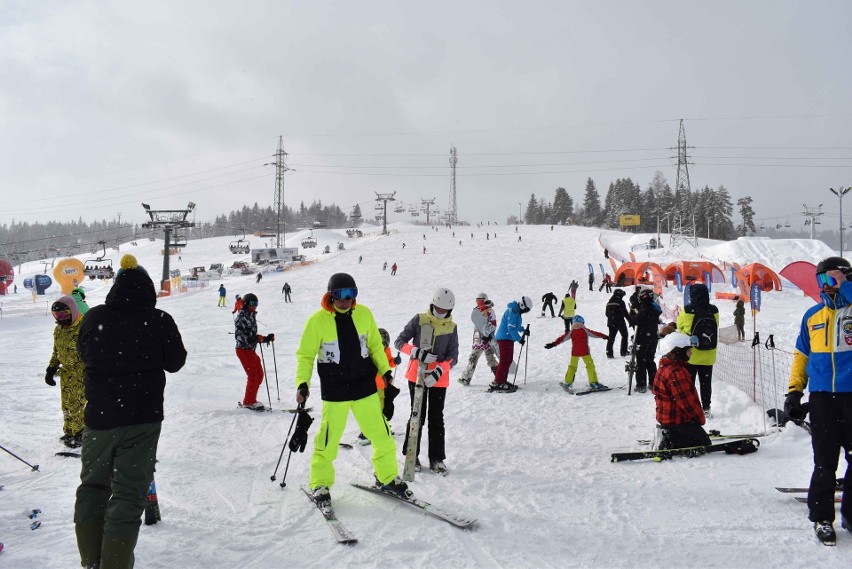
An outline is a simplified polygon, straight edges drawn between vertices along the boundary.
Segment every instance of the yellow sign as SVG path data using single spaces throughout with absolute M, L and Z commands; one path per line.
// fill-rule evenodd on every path
M 619 218 L 619 226 L 636 226 L 640 225 L 640 215 L 621 215 Z
M 79 259 L 73 258 L 65 258 L 58 262 L 53 270 L 54 279 L 60 285 L 61 291 L 65 294 L 69 294 L 73 289 L 81 284 L 85 279 L 83 263 Z

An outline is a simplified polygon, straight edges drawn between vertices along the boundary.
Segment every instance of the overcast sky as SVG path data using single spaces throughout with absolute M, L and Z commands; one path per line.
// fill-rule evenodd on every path
M 292 171 L 286 175 L 285 203 L 335 202 L 348 212 L 357 202 L 371 216 L 376 192 L 393 192 L 407 206 L 432 197 L 441 209 L 449 207 L 449 147 L 458 148 L 457 203 L 461 220 L 505 222 L 532 193 L 551 201 L 559 185 L 581 202 L 586 179 L 591 176 L 603 196 L 610 182 L 627 176 L 645 188 L 657 169 L 675 186 L 678 120 L 683 118 L 692 157 L 691 188 L 727 186 L 734 200 L 751 194 L 759 219 L 802 227 L 802 206 L 824 203 L 825 223 L 838 224 L 837 200 L 827 188 L 852 185 L 852 3 L 846 1 L 495 1 L 376 2 L 372 1 L 150 1 L 144 2 L 0 0 L 0 222 L 99 219 L 145 220 L 142 200 L 161 210 L 197 203 L 196 220 L 205 222 L 248 203 L 273 204 L 275 168 L 268 166 L 281 135 Z

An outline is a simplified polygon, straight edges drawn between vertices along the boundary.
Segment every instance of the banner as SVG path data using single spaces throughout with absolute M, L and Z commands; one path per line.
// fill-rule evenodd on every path
M 680 271 L 676 271 L 675 274 L 675 281 L 678 292 L 683 292 L 683 285 L 681 273 Z
M 712 291 L 712 281 L 711 276 L 708 271 L 704 271 L 703 274 L 703 278 L 708 290 L 708 292 Z
M 34 278 L 35 289 L 37 295 L 44 295 L 47 289 L 52 285 L 53 281 L 48 275 L 44 274 L 37 274 Z
M 606 272 L 602 263 L 599 263 L 599 266 L 601 274 L 601 278 L 604 278 L 606 274 Z
M 591 263 L 587 263 L 588 268 L 588 272 L 591 274 L 595 274 L 594 273 L 593 267 Z
M 261 260 L 266 261 L 278 260 L 283 261 L 291 261 L 294 256 L 299 255 L 298 248 L 257 248 L 251 250 L 251 258 L 253 263 L 257 263 Z
M 54 278 L 59 285 L 63 294 L 70 294 L 72 290 L 85 280 L 84 269 L 84 265 L 79 259 L 73 258 L 66 258 L 59 261 L 53 269 L 53 274 Z
M 762 291 L 759 283 L 754 283 L 751 288 L 750 292 L 751 296 L 750 302 L 753 316 L 760 311 L 761 303 L 761 297 Z
M 619 226 L 636 226 L 640 225 L 640 215 L 619 215 Z
M 683 291 L 684 295 L 684 301 L 683 303 L 684 307 L 690 305 L 691 301 L 690 297 L 691 289 L 691 283 L 689 283 L 684 287 Z
M 733 288 L 737 288 L 738 284 L 738 281 L 736 275 L 736 269 L 732 267 L 730 269 L 731 275 L 730 279 L 731 285 Z

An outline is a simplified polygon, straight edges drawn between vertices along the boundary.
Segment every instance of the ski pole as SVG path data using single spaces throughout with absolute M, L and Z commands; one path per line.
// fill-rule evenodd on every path
M 521 346 L 518 357 L 518 365 L 516 365 L 516 367 L 513 378 L 512 384 L 513 386 L 516 384 L 516 380 L 522 355 L 524 351 L 526 344 L 526 339 L 524 342 Z M 526 336 L 522 336 L 523 339 Z
M 526 385 L 527 372 L 528 366 L 528 359 L 529 351 L 528 348 L 525 355 L 524 380 L 524 385 Z M 525 336 L 528 338 L 530 335 L 529 324 L 527 324 L 525 331 Z
M 259 343 L 261 354 L 262 362 L 264 373 L 264 382 L 266 385 L 267 392 L 268 394 L 269 408 L 272 409 L 271 402 L 271 395 L 269 387 L 268 379 L 268 375 L 263 352 L 262 344 Z
M 274 340 L 272 343 L 272 347 L 274 367 L 275 376 L 276 382 L 277 400 L 280 401 L 280 391 L 278 379 L 277 366 L 277 361 L 274 344 Z
M 283 457 L 284 450 L 286 449 L 297 415 L 303 408 L 305 404 L 300 403 L 297 408 L 297 412 L 292 415 L 294 415 L 286 438 L 282 447 L 276 467 L 271 477 L 271 481 L 275 481 L 278 468 Z M 284 476 L 280 485 L 282 488 L 286 486 L 285 480 L 288 467 L 289 467 L 290 455 L 292 455 L 292 450 L 288 456 L 287 466 L 285 470 Z
M 24 460 L 1 445 L 0 444 L 0 449 L 2 449 L 3 450 L 28 466 L 34 471 L 38 471 L 39 469 L 39 465 L 33 465 Z

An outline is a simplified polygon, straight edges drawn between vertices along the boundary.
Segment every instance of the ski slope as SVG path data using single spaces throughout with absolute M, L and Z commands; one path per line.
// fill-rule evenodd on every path
M 587 228 L 550 226 L 429 228 L 396 223 L 387 237 L 372 227 L 362 239 L 347 239 L 344 230 L 314 230 L 318 248 L 302 251 L 318 262 L 285 272 L 266 272 L 258 285 L 253 275 L 226 274 L 204 288 L 157 301 L 176 320 L 189 353 L 185 369 L 168 377 L 157 479 L 163 522 L 141 529 L 136 554 L 138 568 L 415 567 L 532 567 L 840 567 L 849 564 L 852 534 L 841 533 L 837 548 L 820 547 L 813 538 L 805 507 L 772 487 L 807 485 L 812 467 L 809 435 L 795 427 L 763 438 L 759 453 L 746 456 L 717 455 L 661 462 L 609 463 L 611 451 L 640 448 L 635 439 L 653 436 L 655 407 L 651 393 L 628 395 L 620 389 L 584 397 L 571 396 L 560 389 L 571 347 L 542 348 L 564 331 L 561 319 L 539 318 L 538 301 L 549 290 L 563 297 L 572 278 L 580 282 L 577 311 L 592 329 L 606 332 L 604 306 L 610 295 L 587 289 L 587 263 L 593 263 L 598 284 L 603 245 L 619 258 L 649 238 Z M 307 483 L 312 442 L 305 453 L 292 455 L 284 489 L 279 486 L 285 467 L 270 481 L 293 415 L 277 411 L 294 405 L 294 353 L 306 318 L 317 310 L 329 276 L 337 271 L 351 272 L 359 286 L 359 297 L 394 338 L 414 314 L 427 309 L 433 289 L 446 285 L 456 294 L 461 360 L 453 372 L 445 410 L 448 477 L 422 472 L 411 486 L 416 495 L 454 512 L 479 518 L 474 530 L 460 530 L 399 503 L 355 489 L 350 482 L 371 482 L 370 446 L 339 451 L 336 483 L 331 492 L 338 517 L 361 539 L 356 546 L 337 545 L 321 515 L 298 488 Z M 3 452 L 0 460 L 0 539 L 5 545 L 0 561 L 6 567 L 66 568 L 79 565 L 72 518 L 80 462 L 57 456 L 62 422 L 58 388 L 47 387 L 42 380 L 50 356 L 53 324 L 48 305 L 59 295 L 56 285 L 34 303 L 21 282 L 44 267 L 30 262 L 16 278 L 19 293 L 1 299 L 0 338 L 6 370 L 0 379 L 0 444 L 41 468 L 36 473 Z M 531 326 L 528 356 L 517 375 L 517 394 L 486 394 L 490 374 L 483 358 L 469 388 L 456 382 L 467 360 L 473 328 L 468 318 L 476 292 L 488 292 L 501 316 L 507 301 L 530 295 L 538 307 L 524 318 Z M 234 294 L 257 293 L 259 332 L 276 335 L 277 386 L 270 348 L 263 349 L 270 380 L 258 397 L 266 404 L 268 385 L 274 412 L 256 413 L 238 409 L 246 379 L 234 352 L 232 309 Z M 701 241 L 699 249 L 641 251 L 657 262 L 699 258 L 764 263 L 777 271 L 792 260 L 816 261 L 832 252 L 818 241 L 786 242 L 777 247 L 765 240 L 742 239 L 732 242 Z M 709 428 L 732 434 L 765 430 L 763 413 L 744 393 L 716 380 Z M 785 282 L 785 291 L 766 293 L 758 320 L 761 333 L 774 333 L 778 347 L 792 348 L 801 315 L 812 303 Z M 194 266 L 249 258 L 228 253 L 229 237 L 191 241 L 172 265 L 185 273 Z M 626 385 L 625 359 L 605 359 L 604 340 L 590 341 L 601 382 L 615 388 Z M 121 254 L 132 252 L 157 281 L 162 269 L 161 242 L 140 241 L 111 255 L 117 267 Z M 408 396 L 403 390 L 391 425 L 398 434 L 405 430 Z M 89 305 L 102 303 L 108 289 L 99 281 L 85 281 Z M 733 324 L 733 303 L 718 300 L 723 326 Z M 28 511 L 41 508 L 41 528 L 30 531 Z M 219 283 L 228 288 L 228 309 L 216 307 Z M 293 303 L 284 303 L 281 288 L 286 280 L 292 287 Z M 295 246 L 308 234 L 287 234 L 287 245 Z M 351 419 L 344 441 L 354 440 L 358 428 Z M 678 291 L 668 288 L 665 303 L 678 304 Z M 312 416 L 318 417 L 321 403 L 314 389 Z M 576 386 L 584 388 L 587 376 L 581 365 Z

